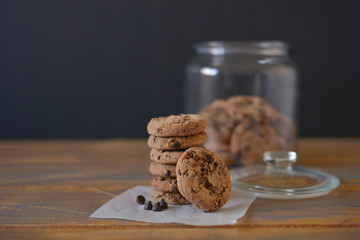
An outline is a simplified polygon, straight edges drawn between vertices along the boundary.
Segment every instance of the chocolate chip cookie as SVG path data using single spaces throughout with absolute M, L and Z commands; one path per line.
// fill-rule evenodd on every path
M 176 165 L 159 164 L 155 162 L 151 162 L 149 169 L 150 173 L 157 176 L 168 177 L 176 177 L 176 174 L 175 169 L 176 171 Z
M 265 150 L 294 150 L 296 135 L 296 128 L 291 119 L 278 112 L 262 98 L 253 96 L 237 95 L 224 100 L 216 100 L 203 109 L 200 113 L 207 119 L 208 123 L 206 129 L 208 137 L 204 146 L 215 153 L 230 166 L 237 162 L 244 165 L 250 165 L 262 163 L 262 155 Z M 224 146 L 228 146 L 229 150 L 225 150 Z
M 238 123 L 242 121 L 244 117 L 250 117 L 254 119 L 257 123 L 262 124 L 266 124 L 276 119 L 277 117 L 277 113 L 266 101 L 259 97 L 247 96 L 235 96 L 227 99 L 227 110 L 230 116 Z
M 205 128 L 207 124 L 205 118 L 197 114 L 182 114 L 178 115 L 171 115 L 167 117 L 152 118 L 150 122 L 149 122 L 147 126 L 147 130 L 150 135 L 157 136 L 165 137 L 174 136 L 185 136 L 196 135 L 201 133 L 205 131 Z
M 159 191 L 155 189 L 153 189 L 151 193 L 152 198 L 156 201 L 159 202 L 162 200 L 160 199 L 164 199 L 165 202 L 169 204 L 179 205 L 183 205 L 190 204 L 190 202 L 186 199 L 179 193 L 176 193 Z
M 216 139 L 218 142 L 229 143 L 233 127 L 234 127 L 234 121 L 231 117 L 227 110 L 227 105 L 226 101 L 222 100 L 215 100 L 215 101 L 202 110 L 200 113 L 206 119 L 207 123 L 206 132 L 209 139 Z
M 177 150 L 189 148 L 189 147 L 198 146 L 202 144 L 206 141 L 207 137 L 206 132 L 202 132 L 196 135 L 187 136 L 173 137 L 163 137 L 155 136 L 151 135 L 148 139 L 148 146 L 152 148 L 164 150 Z
M 176 167 L 176 172 L 179 191 L 186 199 L 200 209 L 206 212 L 210 212 L 215 211 L 222 207 L 229 199 L 231 192 L 231 181 L 229 172 L 224 162 L 217 157 L 214 153 L 209 150 L 202 147 L 193 147 L 186 150 L 180 157 Z
M 153 176 L 151 181 L 151 185 L 155 188 L 154 189 L 165 192 L 179 192 L 177 184 L 177 180 L 176 177 L 169 177 Z
M 150 152 L 150 159 L 158 163 L 165 164 L 176 164 L 179 158 L 184 151 L 169 151 L 157 149 L 152 148 Z
M 241 162 L 244 166 L 263 163 L 262 158 L 263 153 L 268 150 L 280 150 L 285 148 L 285 144 L 284 140 L 277 135 L 273 128 L 268 125 L 259 125 L 255 123 L 251 123 L 247 124 L 240 124 L 235 128 L 231 138 L 230 147 L 232 158 L 236 160 Z

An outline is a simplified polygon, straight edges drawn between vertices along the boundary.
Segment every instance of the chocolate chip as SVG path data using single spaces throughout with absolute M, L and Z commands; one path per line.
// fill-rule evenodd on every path
M 188 177 L 189 175 L 188 171 L 187 173 L 186 171 L 185 176 Z
M 199 178 L 199 184 L 201 185 L 205 183 L 203 182 L 205 182 L 203 178 Z
M 178 192 L 178 188 L 176 186 L 172 188 L 173 193 L 174 192 Z
M 180 146 L 180 142 L 178 142 L 178 141 L 174 139 L 169 142 L 171 143 L 169 143 L 171 148 L 174 149 L 178 149 Z
M 160 177 L 160 181 L 163 181 L 167 178 L 164 177 Z
M 161 156 L 159 156 L 158 155 L 157 160 L 160 160 Z
M 214 168 L 218 167 L 218 163 L 216 162 L 214 162 Z
M 210 182 L 206 182 L 205 187 L 208 188 L 212 187 L 213 186 Z
M 170 170 L 167 170 L 164 175 L 165 176 L 167 177 L 168 176 L 172 173 L 171 172 Z
M 153 206 L 151 202 L 152 201 L 149 201 L 145 204 L 144 209 L 145 210 L 152 210 Z
M 136 199 L 136 202 L 139 204 L 144 204 L 145 202 L 145 197 L 142 195 L 138 195 Z
M 156 211 L 161 211 L 162 209 L 162 207 L 161 207 L 159 202 L 157 202 L 152 209 L 152 210 L 158 212 Z
M 201 168 L 201 173 L 203 174 L 207 174 L 208 172 L 208 170 L 204 168 Z
M 175 178 L 174 183 L 177 184 L 177 179 L 176 180 Z
M 188 154 L 192 159 L 194 156 L 195 151 L 188 151 Z
M 163 198 L 162 198 L 160 202 L 160 205 L 162 209 L 167 209 L 168 208 L 168 204 L 165 202 Z
M 212 163 L 214 160 L 214 158 L 210 155 L 206 154 L 205 157 L 208 162 Z

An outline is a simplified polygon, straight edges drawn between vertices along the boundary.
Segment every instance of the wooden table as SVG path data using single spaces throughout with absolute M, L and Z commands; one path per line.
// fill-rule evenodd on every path
M 138 184 L 148 185 L 151 176 L 148 172 L 149 161 L 148 156 L 149 150 L 144 139 L 138 140 L 82 140 L 0 141 L 0 239 L 114 239 L 125 238 L 178 239 L 182 238 L 195 239 L 223 239 L 227 238 L 246 239 L 307 239 L 360 239 L 360 139 L 301 139 L 299 146 L 299 164 L 327 171 L 341 178 L 341 186 L 324 197 L 305 200 L 280 200 L 256 199 L 245 216 L 234 225 L 215 227 L 195 227 L 178 224 L 155 224 L 123 220 L 92 219 L 88 216 L 106 202 L 123 191 Z

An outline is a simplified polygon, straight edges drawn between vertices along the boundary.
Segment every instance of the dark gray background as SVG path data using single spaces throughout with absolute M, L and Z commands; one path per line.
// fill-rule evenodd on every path
M 75 138 L 146 137 L 146 125 L 151 117 L 183 112 L 182 88 L 185 64 L 193 53 L 192 43 L 209 40 L 285 40 L 292 45 L 291 56 L 298 64 L 301 74 L 300 131 L 301 136 L 360 136 L 359 124 L 360 120 L 359 73 L 360 39 L 359 31 L 360 15 L 359 1 L 291 1 L 287 0 L 203 1 L 136 0 L 98 1 L 94 0 L 80 1 L 20 1 L 8 0 L 0 2 L 0 138 Z

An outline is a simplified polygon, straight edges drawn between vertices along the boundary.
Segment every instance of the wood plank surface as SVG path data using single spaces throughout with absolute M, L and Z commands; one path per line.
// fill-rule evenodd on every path
M 300 228 L 287 228 L 283 229 L 271 228 L 264 228 L 260 229 L 254 228 L 206 228 L 208 229 L 196 228 L 166 229 L 142 228 L 127 228 L 123 229 L 45 229 L 28 229 L 20 231 L 16 230 L 3 230 L 2 235 L 5 239 L 28 239 L 34 236 L 38 239 L 84 239 L 88 240 L 103 239 L 109 240 L 112 239 L 152 239 L 156 240 L 161 239 L 196 239 L 194 240 L 202 239 L 211 240 L 234 239 L 240 240 L 244 239 L 249 240 L 255 239 L 262 240 L 279 240 L 283 239 L 298 240 L 308 239 L 321 240 L 335 239 L 340 240 L 354 240 L 359 239 L 359 230 L 354 228 L 312 228 L 308 229 Z
M 151 237 L 155 239 L 172 237 L 176 239 L 187 238 L 199 239 L 204 237 L 211 239 L 237 238 L 254 239 L 277 239 L 288 236 L 295 239 L 318 235 L 318 239 L 339 239 L 339 235 L 346 237 L 341 239 L 357 239 L 360 234 L 360 139 L 333 139 L 301 139 L 299 143 L 299 165 L 307 166 L 327 171 L 339 177 L 341 181 L 340 187 L 323 197 L 304 200 L 282 200 L 256 199 L 245 216 L 234 225 L 215 227 L 194 227 L 178 224 L 156 224 L 123 220 L 91 219 L 89 215 L 104 203 L 125 190 L 136 185 L 149 185 L 150 176 L 148 169 L 150 161 L 148 157 L 149 150 L 144 139 L 84 140 L 32 140 L 0 141 L 0 239 L 19 239 L 29 235 L 38 239 L 58 238 L 105 239 L 122 238 L 126 239 Z

